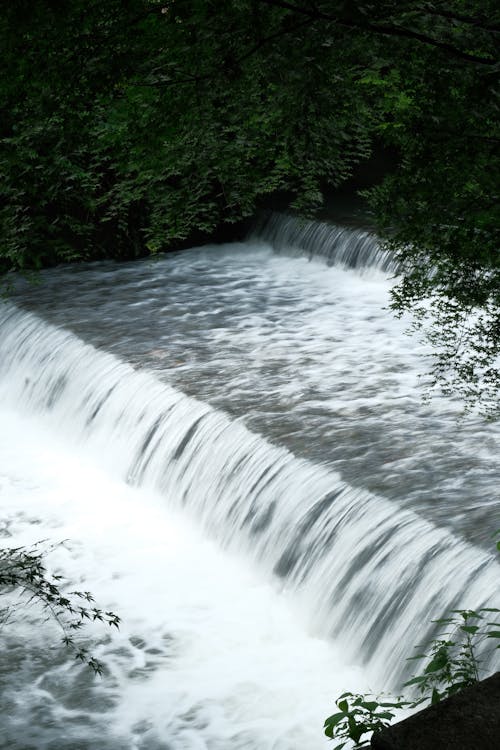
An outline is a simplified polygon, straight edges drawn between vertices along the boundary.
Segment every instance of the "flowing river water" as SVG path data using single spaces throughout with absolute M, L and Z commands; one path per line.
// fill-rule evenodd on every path
M 454 607 L 498 606 L 498 567 L 489 537 L 498 525 L 498 427 L 473 415 L 460 419 L 460 405 L 442 397 L 423 403 L 418 378 L 428 367 L 425 348 L 385 309 L 395 267 L 368 233 L 272 217 L 245 243 L 206 247 L 132 263 L 92 263 L 43 271 L 34 285 L 17 279 L 10 299 L 0 306 L 0 489 L 3 545 L 70 540 L 50 553 L 49 562 L 76 587 L 91 590 L 102 606 L 116 610 L 124 619 L 119 634 L 97 629 L 96 653 L 107 665 L 107 676 L 97 680 L 69 661 L 49 623 L 41 626 L 30 609 L 23 620 L 1 629 L 9 650 L 0 671 L 0 700 L 4 701 L 0 746 L 17 750 L 305 750 L 328 746 L 321 732 L 322 719 L 333 710 L 333 698 L 344 690 L 395 688 L 407 668 L 405 657 L 430 633 L 428 622 Z

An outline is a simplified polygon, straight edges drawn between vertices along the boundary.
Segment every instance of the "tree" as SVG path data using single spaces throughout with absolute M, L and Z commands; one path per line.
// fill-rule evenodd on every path
M 342 0 L 180 0 L 72 1 L 21 0 L 8 6 L 0 20 L 5 72 L 0 91 L 2 109 L 0 179 L 3 269 L 37 267 L 67 260 L 135 256 L 168 249 L 249 216 L 275 191 L 287 191 L 293 211 L 314 216 L 326 190 L 340 186 L 380 142 L 398 154 L 398 168 L 368 194 L 382 236 L 400 259 L 403 274 L 393 296 L 395 312 L 415 311 L 418 324 L 432 322 L 427 334 L 436 347 L 435 382 L 494 413 L 500 384 L 497 362 L 500 343 L 498 225 L 498 17 L 493 0 L 456 0 L 449 2 Z

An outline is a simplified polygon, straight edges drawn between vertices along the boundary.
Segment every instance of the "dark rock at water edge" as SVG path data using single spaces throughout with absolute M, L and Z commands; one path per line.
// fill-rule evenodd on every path
M 371 742 L 372 750 L 500 750 L 500 671 L 491 677 L 415 714 L 408 718 L 373 735 Z

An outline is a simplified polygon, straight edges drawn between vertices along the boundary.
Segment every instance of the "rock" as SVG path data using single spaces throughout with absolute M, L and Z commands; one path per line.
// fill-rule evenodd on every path
M 500 750 L 500 671 L 489 678 L 413 715 L 408 718 L 373 735 L 371 742 L 372 750 Z

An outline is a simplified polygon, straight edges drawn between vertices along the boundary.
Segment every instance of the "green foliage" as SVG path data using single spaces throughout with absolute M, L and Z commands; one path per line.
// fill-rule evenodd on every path
M 363 735 L 379 731 L 389 725 L 394 717 L 396 711 L 409 705 L 408 703 L 402 700 L 379 702 L 379 698 L 347 692 L 341 695 L 335 702 L 340 711 L 325 719 L 324 731 L 326 736 L 339 742 L 334 746 L 334 750 L 340 750 L 347 745 L 349 740 L 353 741 L 356 748 L 366 748 L 371 746 L 369 738 L 363 739 Z
M 122 257 L 165 248 L 198 232 L 212 232 L 220 223 L 232 223 L 253 213 L 258 200 L 279 188 L 295 193 L 295 206 L 306 211 L 321 202 L 321 179 L 338 185 L 351 173 L 353 165 L 370 153 L 369 112 L 350 84 L 361 47 L 359 42 L 342 49 L 327 47 L 319 60 L 316 39 L 302 19 L 297 23 L 284 11 L 247 2 L 190 2 L 161 4 L 144 0 L 103 3 L 77 1 L 67 5 L 43 2 L 17 3 L 7 9 L 2 22 L 2 38 L 8 41 L 0 106 L 8 114 L 2 126 L 2 182 L 0 190 L 4 197 L 2 256 L 7 267 L 35 267 L 59 261 L 107 256 Z M 346 69 L 332 88 L 332 78 L 342 58 Z
M 498 416 L 500 389 L 498 359 L 500 352 L 500 182 L 500 121 L 498 117 L 498 80 L 494 66 L 458 65 L 451 55 L 437 60 L 425 53 L 398 60 L 397 69 L 381 70 L 371 89 L 383 91 L 380 126 L 385 141 L 400 154 L 398 169 L 368 194 L 375 213 L 380 233 L 401 264 L 404 273 L 393 291 L 393 310 L 400 315 L 409 311 L 432 348 L 432 387 L 458 395 L 468 407 L 478 403 L 489 416 Z M 499 12 L 488 2 L 469 2 L 461 9 L 439 5 L 430 15 L 437 24 L 432 32 L 465 51 L 480 51 L 498 64 L 498 52 L 494 50 L 497 31 L 482 26 L 494 26 Z M 440 16 L 439 11 L 452 14 L 449 18 Z
M 73 651 L 76 659 L 86 664 L 97 674 L 101 674 L 103 666 L 76 637 L 82 629 L 85 621 L 98 621 L 118 628 L 121 619 L 111 611 L 104 611 L 94 605 L 94 600 L 89 591 L 64 591 L 62 575 L 48 574 L 43 558 L 51 548 L 38 543 L 30 547 L 4 548 L 0 550 L 0 593 L 5 597 L 14 592 L 20 596 L 15 601 L 0 608 L 0 627 L 5 627 L 13 620 L 18 621 L 21 615 L 21 607 L 36 604 L 41 608 L 46 618 L 55 621 L 63 632 L 62 643 Z
M 405 686 L 415 685 L 424 698 L 430 697 L 431 703 L 435 703 L 477 682 L 480 678 L 482 660 L 480 655 L 481 647 L 488 639 L 500 638 L 500 623 L 488 621 L 486 618 L 499 613 L 500 610 L 493 608 L 482 608 L 477 611 L 471 610 L 452 610 L 452 616 L 434 621 L 445 628 L 443 633 L 433 640 L 424 652 L 412 657 L 413 660 L 427 659 L 427 663 L 423 672 L 406 682 Z
M 359 749 L 369 747 L 371 733 L 380 731 L 390 724 L 395 715 L 402 709 L 413 709 L 428 701 L 433 704 L 476 683 L 481 677 L 484 649 L 492 640 L 500 641 L 500 622 L 488 619 L 499 614 L 500 610 L 495 608 L 482 608 L 478 610 L 453 610 L 450 617 L 433 621 L 442 629 L 428 645 L 418 647 L 421 652 L 409 660 L 426 660 L 423 670 L 406 682 L 403 687 L 416 688 L 419 694 L 417 698 L 400 697 L 390 700 L 382 699 L 378 696 L 344 693 L 335 702 L 340 711 L 325 719 L 324 732 L 328 738 L 338 741 L 333 750 L 340 750 L 347 745 Z

